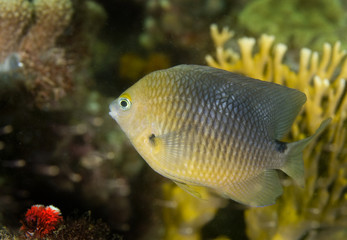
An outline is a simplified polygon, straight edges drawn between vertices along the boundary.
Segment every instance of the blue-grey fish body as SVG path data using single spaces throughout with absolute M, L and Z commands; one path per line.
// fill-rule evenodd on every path
M 119 124 L 137 150 L 153 169 L 195 195 L 199 195 L 195 187 L 204 187 L 241 203 L 253 206 L 262 206 L 272 204 L 283 191 L 276 171 L 280 169 L 296 180 L 300 186 L 304 186 L 304 173 L 302 157 L 302 151 L 311 139 L 324 129 L 328 122 L 327 120 L 313 136 L 297 142 L 285 143 L 280 141 L 289 130 L 306 99 L 305 93 L 283 86 L 250 78 L 214 68 L 194 65 L 180 65 L 169 69 L 154 72 L 146 76 L 127 90 L 110 105 L 110 114 Z

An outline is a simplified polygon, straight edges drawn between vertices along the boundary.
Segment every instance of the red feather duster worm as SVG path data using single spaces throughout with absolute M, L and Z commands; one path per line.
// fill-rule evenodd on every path
M 62 221 L 63 219 L 61 213 L 59 209 L 51 205 L 46 207 L 42 205 L 34 205 L 26 212 L 24 221 L 22 221 L 22 225 L 20 230 L 24 232 L 26 237 L 31 238 L 42 238 L 49 234 L 53 232 Z

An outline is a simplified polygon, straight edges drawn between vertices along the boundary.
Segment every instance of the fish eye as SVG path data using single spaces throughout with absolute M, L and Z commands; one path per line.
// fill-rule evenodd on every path
M 129 110 L 131 106 L 131 103 L 129 99 L 127 98 L 121 97 L 119 100 L 119 105 L 122 110 Z

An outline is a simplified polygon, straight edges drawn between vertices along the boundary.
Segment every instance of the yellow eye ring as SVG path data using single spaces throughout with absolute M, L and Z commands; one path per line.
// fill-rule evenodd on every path
M 125 111 L 130 109 L 130 108 L 132 104 L 130 100 L 128 98 L 120 97 L 118 102 L 121 109 Z

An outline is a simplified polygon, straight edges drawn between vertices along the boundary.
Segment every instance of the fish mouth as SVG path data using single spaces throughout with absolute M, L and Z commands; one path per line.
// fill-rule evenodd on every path
M 111 111 L 110 110 L 109 115 L 115 120 L 116 120 L 117 114 Z
M 116 109 L 117 103 L 117 99 L 115 100 L 109 105 L 109 109 L 110 109 L 109 115 L 115 120 L 117 119 L 117 113 Z

